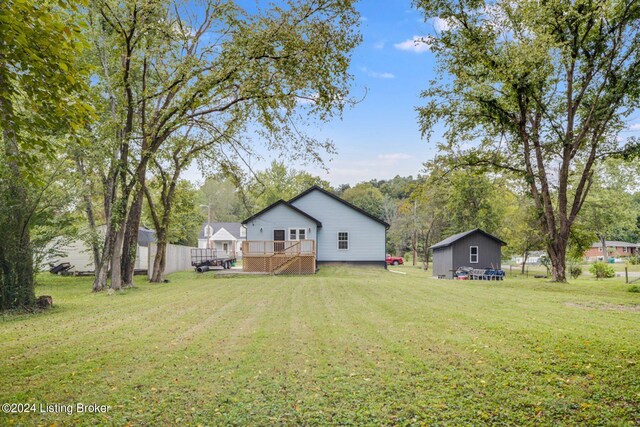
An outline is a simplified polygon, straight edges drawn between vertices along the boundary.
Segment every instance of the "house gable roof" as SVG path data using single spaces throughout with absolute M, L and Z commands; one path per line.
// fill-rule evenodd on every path
M 240 239 L 244 239 L 240 232 L 242 225 L 238 222 L 214 222 L 210 223 L 204 222 L 200 228 L 199 234 L 198 238 L 206 240 L 207 238 L 204 231 L 206 226 L 209 225 L 213 228 L 212 235 L 213 237 L 219 230 L 223 228 L 237 240 Z
M 322 227 L 322 223 L 318 220 L 308 214 L 300 209 L 281 199 L 271 205 L 262 210 L 246 219 L 241 223 L 244 225 L 272 209 L 280 205 L 282 205 L 298 213 L 316 223 L 317 227 Z
M 507 243 L 496 237 L 478 228 L 475 229 L 456 234 L 449 237 L 431 246 L 430 249 L 436 249 L 449 246 L 459 240 L 472 234 L 476 233 L 480 233 L 493 240 L 500 244 L 502 246 L 507 245 Z
M 218 231 L 213 234 L 212 239 L 212 240 L 225 241 L 237 240 L 234 236 L 223 227 L 219 229 L 218 230 Z
M 344 200 L 338 196 L 316 185 L 314 185 L 308 189 L 293 198 L 287 202 L 291 204 L 297 200 L 302 198 L 313 191 L 318 191 L 332 198 L 350 208 L 385 226 L 387 230 L 390 226 L 388 223 L 372 215 L 360 208 Z
M 636 248 L 640 247 L 640 244 L 618 241 L 605 241 L 606 248 L 607 247 L 629 247 Z M 600 242 L 596 242 L 590 247 L 594 248 L 598 248 L 602 246 Z

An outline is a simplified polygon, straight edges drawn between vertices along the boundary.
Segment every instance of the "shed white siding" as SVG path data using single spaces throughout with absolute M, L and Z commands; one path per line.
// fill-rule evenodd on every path
M 285 239 L 289 240 L 289 228 L 305 228 L 307 233 L 306 239 L 317 240 L 317 227 L 316 223 L 293 209 L 282 204 L 280 204 L 257 217 L 245 224 L 247 230 L 246 235 L 246 240 L 253 241 L 270 241 L 274 240 L 274 230 L 285 230 Z
M 318 262 L 341 261 L 349 261 L 353 262 L 364 261 L 369 262 L 373 261 L 384 262 L 385 258 L 385 226 L 378 222 L 327 195 L 317 190 L 313 191 L 290 203 L 320 221 L 323 226 L 318 230 L 317 245 L 317 258 Z M 349 232 L 349 248 L 345 250 L 338 250 L 338 232 Z

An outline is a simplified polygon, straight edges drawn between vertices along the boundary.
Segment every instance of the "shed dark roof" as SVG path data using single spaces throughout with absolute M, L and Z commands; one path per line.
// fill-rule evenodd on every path
M 240 222 L 212 222 L 210 224 L 213 229 L 212 235 L 219 231 L 222 227 L 223 228 L 228 231 L 234 238 L 239 239 L 243 238 L 240 233 L 240 230 L 242 226 Z M 209 224 L 205 222 L 201 225 L 198 239 L 206 239 L 207 237 L 204 233 L 204 228 Z
M 314 185 L 308 189 L 293 198 L 289 200 L 289 203 L 292 203 L 310 193 L 315 190 L 319 191 L 331 197 L 341 203 L 353 209 L 366 216 L 383 225 L 388 229 L 390 226 L 388 223 L 372 215 L 360 208 L 344 200 L 338 196 L 316 185 Z
M 449 246 L 455 242 L 469 235 L 476 233 L 480 233 L 496 241 L 502 246 L 507 245 L 507 243 L 496 237 L 478 228 L 475 229 L 456 234 L 449 237 L 431 246 L 430 249 L 435 249 Z
M 287 202 L 281 199 L 277 201 L 271 205 L 262 210 L 246 219 L 241 224 L 246 224 L 256 218 L 268 211 L 280 205 L 283 205 L 293 210 L 311 220 L 316 223 L 317 227 L 322 227 L 322 223 L 318 220 L 298 208 Z

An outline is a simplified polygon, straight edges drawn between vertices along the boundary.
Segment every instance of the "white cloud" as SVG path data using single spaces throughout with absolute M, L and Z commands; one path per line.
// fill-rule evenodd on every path
M 370 156 L 361 156 L 357 159 L 338 158 L 329 165 L 329 172 L 317 170 L 312 170 L 311 172 L 319 175 L 326 179 L 333 185 L 348 183 L 352 185 L 356 183 L 373 179 L 390 179 L 397 175 L 404 176 L 412 175 L 416 176 L 422 168 L 422 162 L 424 159 L 404 153 L 387 153 Z
M 438 17 L 434 19 L 433 20 L 433 24 L 436 31 L 440 33 L 444 31 L 448 31 L 451 27 L 450 23 L 446 20 Z
M 395 48 L 400 50 L 411 51 L 417 53 L 422 53 L 430 51 L 430 45 L 426 36 L 416 36 L 411 39 L 403 41 L 404 42 L 394 44 Z
M 628 129 L 628 130 L 633 131 L 640 131 L 640 123 L 634 123 L 636 124 L 631 124 Z
M 377 72 L 369 69 L 365 67 L 364 67 L 360 69 L 367 74 L 369 76 L 373 78 L 384 79 L 394 79 L 395 75 L 389 72 Z
M 412 159 L 410 158 L 414 157 L 410 155 L 405 153 L 389 153 L 387 154 L 381 154 L 376 157 L 380 160 L 393 161 Z
M 380 41 L 378 42 L 377 42 L 372 46 L 376 49 L 383 49 L 385 46 L 385 41 Z

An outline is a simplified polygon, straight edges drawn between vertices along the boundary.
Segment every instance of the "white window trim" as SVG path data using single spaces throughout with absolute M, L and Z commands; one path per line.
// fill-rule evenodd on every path
M 470 258 L 469 262 L 472 264 L 478 264 L 479 262 L 479 250 L 478 246 L 470 246 Z M 475 259 L 477 260 L 473 261 L 473 258 L 474 254 L 473 256 L 472 249 L 475 248 L 476 250 Z
M 348 231 L 338 231 L 336 237 L 337 235 L 337 250 L 344 251 L 348 251 L 350 247 L 350 236 Z M 340 244 L 341 240 L 339 239 L 340 235 L 340 233 L 345 233 L 347 236 L 346 243 L 347 241 L 347 248 L 340 248 Z
M 287 240 L 293 241 L 297 241 L 301 240 L 300 237 L 300 231 L 303 231 L 305 235 L 305 239 L 303 240 L 308 240 L 307 229 L 305 228 L 292 227 L 287 229 L 287 235 L 288 239 Z M 296 237 L 295 239 L 291 239 L 291 233 L 292 229 L 296 231 Z
M 626 246 L 624 246 L 623 249 L 623 253 L 627 253 L 628 251 Z

